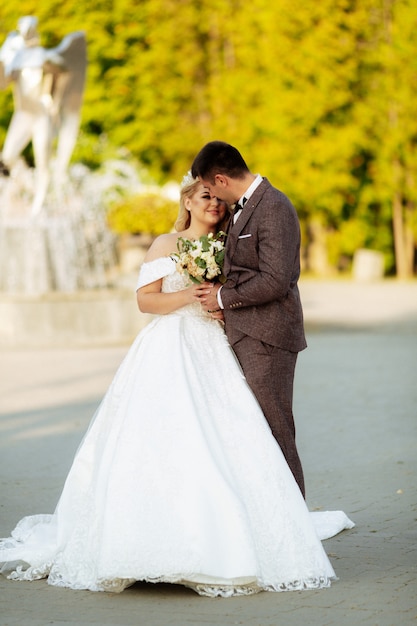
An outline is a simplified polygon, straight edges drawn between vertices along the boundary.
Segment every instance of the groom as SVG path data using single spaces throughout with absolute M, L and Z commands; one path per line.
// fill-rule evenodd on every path
M 212 141 L 203 147 L 193 162 L 192 175 L 199 178 L 215 197 L 235 206 L 227 237 L 224 271 L 227 280 L 223 286 L 213 285 L 210 294 L 200 299 L 207 312 L 214 312 L 223 309 L 227 337 L 241 365 L 246 378 L 257 399 L 304 497 L 305 495 L 303 471 L 296 447 L 294 422 L 292 410 L 294 373 L 298 352 L 306 347 L 302 310 L 297 283 L 300 272 L 300 230 L 296 211 L 288 198 L 265 178 L 251 173 L 238 150 L 229 144 L 219 141 Z

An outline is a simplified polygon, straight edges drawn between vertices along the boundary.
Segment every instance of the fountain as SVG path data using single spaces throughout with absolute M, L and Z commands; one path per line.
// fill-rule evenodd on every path
M 87 63 L 85 35 L 81 32 L 70 33 L 56 48 L 46 49 L 40 46 L 36 17 L 26 16 L 19 20 L 17 30 L 9 34 L 0 50 L 0 89 L 12 82 L 14 87 L 14 113 L 8 129 L 0 160 L 0 343 L 8 345 L 52 342 L 97 341 L 106 336 L 115 341 L 120 335 L 129 340 L 134 333 L 137 313 L 131 291 L 128 295 L 130 327 L 119 331 L 121 312 L 114 313 L 116 295 L 107 289 L 114 285 L 114 274 L 117 261 L 114 237 L 107 227 L 103 204 L 112 182 L 109 177 L 91 172 L 82 165 L 68 166 L 77 137 Z M 36 166 L 30 169 L 20 155 L 31 141 Z M 118 302 L 123 303 L 123 294 L 118 294 Z M 89 316 L 95 316 L 95 322 L 88 323 Z
M 92 189 L 94 177 L 85 170 L 77 180 L 77 172 L 80 168 L 75 168 L 60 191 L 59 196 L 52 191 L 47 194 L 41 211 L 33 216 L 28 210 L 28 203 L 33 195 L 36 173 L 19 160 L 9 178 L 0 180 L 0 204 L 2 208 L 0 216 L 0 291 L 6 293 L 21 293 L 31 295 L 41 295 L 52 291 L 69 292 L 85 289 L 102 288 L 108 286 L 108 273 L 116 262 L 114 237 L 106 227 L 105 218 L 97 192 Z
M 19 19 L 18 30 L 9 34 L 0 51 L 0 88 L 13 81 L 15 109 L 4 144 L 0 169 L 3 175 L 0 181 L 0 291 L 36 295 L 56 291 L 68 292 L 106 286 L 106 272 L 114 262 L 114 249 L 112 238 L 105 225 L 103 211 L 91 199 L 83 179 L 69 176 L 68 165 L 77 136 L 86 69 L 86 45 L 84 33 L 78 32 L 68 34 L 57 48 L 46 49 L 40 46 L 36 18 L 30 15 Z M 22 150 L 32 141 L 35 159 L 35 169 L 28 168 L 20 157 Z M 51 154 L 55 136 L 57 145 L 56 154 Z

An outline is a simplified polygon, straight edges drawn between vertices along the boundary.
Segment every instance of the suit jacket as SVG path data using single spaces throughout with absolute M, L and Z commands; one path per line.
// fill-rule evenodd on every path
M 294 352 L 298 352 L 306 347 L 302 309 L 297 282 L 300 274 L 300 227 L 295 209 L 287 197 L 264 178 L 246 204 L 236 223 L 231 222 L 228 233 L 223 271 L 227 279 L 221 290 L 221 296 L 224 308 L 226 334 L 232 345 L 244 334 L 269 344 Z

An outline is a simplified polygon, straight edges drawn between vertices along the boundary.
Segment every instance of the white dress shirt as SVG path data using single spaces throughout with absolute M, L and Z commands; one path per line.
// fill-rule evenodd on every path
M 237 205 L 239 204 L 242 208 L 237 214 L 232 217 L 235 224 L 240 215 L 243 209 L 243 205 L 248 201 L 255 190 L 263 180 L 261 175 L 257 174 L 254 180 L 242 196 L 241 196 L 236 204 Z
M 257 174 L 254 180 L 242 196 L 241 196 L 236 204 L 237 206 L 238 204 L 242 207 L 237 214 L 233 216 L 233 223 L 236 223 L 240 216 L 244 208 L 244 206 L 250 198 L 258 186 L 259 186 L 263 179 L 261 175 Z M 220 308 L 224 309 L 221 297 L 221 291 L 222 287 L 220 287 L 217 293 L 217 300 Z

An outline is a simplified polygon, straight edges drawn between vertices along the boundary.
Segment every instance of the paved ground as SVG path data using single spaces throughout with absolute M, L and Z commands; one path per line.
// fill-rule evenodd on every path
M 205 599 L 179 586 L 138 584 L 119 595 L 52 588 L 43 581 L 20 583 L 0 578 L 0 626 L 92 625 L 103 626 L 230 626 L 234 625 L 257 626 L 397 626 L 417 624 L 416 527 L 417 510 L 416 467 L 417 417 L 417 284 L 345 285 L 313 282 L 302 284 L 309 348 L 298 357 L 295 402 L 299 446 L 307 478 L 309 508 L 344 509 L 356 523 L 356 528 L 324 542 L 339 579 L 329 590 L 265 594 L 239 599 Z M 94 410 L 128 347 L 43 350 L 8 349 L 0 352 L 0 536 L 7 535 L 17 520 L 27 514 L 53 511 L 76 447 Z

